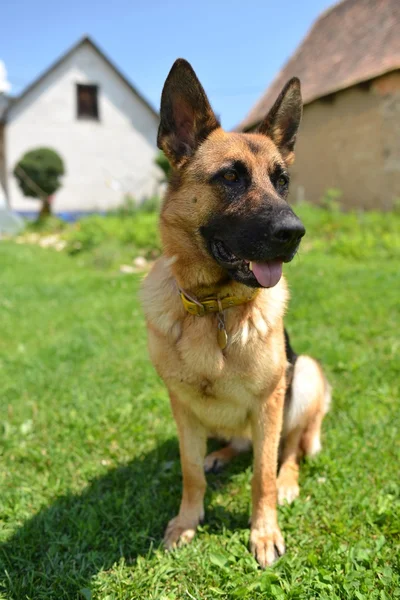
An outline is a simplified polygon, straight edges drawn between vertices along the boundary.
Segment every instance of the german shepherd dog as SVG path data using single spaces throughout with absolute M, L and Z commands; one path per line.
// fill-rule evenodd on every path
M 172 164 L 172 174 L 161 212 L 160 227 L 163 251 L 143 283 L 141 294 L 147 325 L 151 359 L 168 390 L 173 413 L 178 429 L 183 480 L 183 493 L 178 515 L 170 521 L 165 532 L 164 543 L 167 549 L 191 540 L 204 516 L 203 501 L 206 485 L 204 472 L 217 470 L 252 444 L 254 453 L 250 547 L 261 568 L 271 564 L 286 550 L 277 519 L 277 503 L 292 502 L 299 494 L 299 460 L 302 455 L 314 455 L 320 448 L 320 427 L 330 401 L 330 388 L 318 363 L 308 356 L 295 356 L 284 328 L 283 319 L 288 299 L 288 289 L 282 274 L 282 264 L 291 261 L 306 230 L 286 201 L 289 183 L 288 167 L 294 159 L 293 149 L 302 113 L 300 82 L 296 77 L 288 82 L 256 132 L 243 134 L 224 132 L 194 71 L 188 62 L 178 58 L 169 73 L 162 92 L 158 144 Z M 228 440 L 227 446 L 205 457 L 207 438 L 212 436 Z

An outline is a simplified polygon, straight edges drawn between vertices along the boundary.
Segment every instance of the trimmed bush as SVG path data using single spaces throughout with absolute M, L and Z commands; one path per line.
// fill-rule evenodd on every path
M 40 216 L 51 213 L 51 209 L 49 197 L 57 191 L 61 186 L 60 178 L 65 172 L 63 161 L 59 155 L 53 150 L 49 148 L 40 148 L 27 152 L 18 162 L 15 167 L 13 173 L 23 194 L 28 197 L 37 198 L 41 199 L 43 204 Z

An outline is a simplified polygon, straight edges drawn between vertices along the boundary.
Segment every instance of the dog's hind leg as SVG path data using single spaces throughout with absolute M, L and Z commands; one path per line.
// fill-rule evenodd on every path
M 278 502 L 281 506 L 286 502 L 291 503 L 298 497 L 300 491 L 298 482 L 299 476 L 300 444 L 303 431 L 301 427 L 297 427 L 286 435 L 283 442 L 280 460 L 280 467 L 277 482 L 278 498 Z
M 233 437 L 230 441 L 228 445 L 207 455 L 204 462 L 204 469 L 206 473 L 212 472 L 215 473 L 219 472 L 235 457 L 242 453 L 251 450 L 251 441 L 245 438 Z
M 329 408 L 331 390 L 319 364 L 313 359 L 304 355 L 298 357 L 295 365 L 290 393 L 285 402 L 285 409 L 284 424 L 281 444 L 280 467 L 277 483 L 278 489 L 278 501 L 280 505 L 286 502 L 292 502 L 299 494 L 299 463 L 303 454 L 313 456 L 321 449 L 320 434 L 321 425 L 324 417 Z

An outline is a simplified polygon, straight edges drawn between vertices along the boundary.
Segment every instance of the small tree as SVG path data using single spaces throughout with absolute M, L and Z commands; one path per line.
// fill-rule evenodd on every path
M 42 200 L 42 206 L 39 215 L 39 219 L 43 218 L 51 214 L 51 196 L 60 188 L 61 184 L 60 178 L 65 172 L 63 162 L 61 158 L 54 150 L 47 148 L 39 148 L 26 153 L 15 166 L 13 173 L 23 194 L 28 197 L 38 198 Z

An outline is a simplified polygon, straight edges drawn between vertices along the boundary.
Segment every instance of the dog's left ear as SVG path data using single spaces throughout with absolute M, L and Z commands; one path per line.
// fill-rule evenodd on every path
M 160 121 L 157 140 L 158 147 L 162 149 L 174 167 L 181 167 L 212 131 L 221 126 L 213 111 L 203 88 L 190 64 L 185 59 L 177 59 L 172 67 L 164 85 L 161 98 Z
M 294 157 L 293 152 L 297 133 L 300 123 L 302 115 L 302 100 L 301 95 L 300 82 L 298 78 L 294 77 L 287 82 L 273 106 L 270 110 L 266 117 L 261 123 L 258 129 L 259 132 L 268 136 L 272 139 L 281 152 L 284 159 L 289 164 L 293 161 Z

